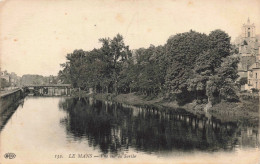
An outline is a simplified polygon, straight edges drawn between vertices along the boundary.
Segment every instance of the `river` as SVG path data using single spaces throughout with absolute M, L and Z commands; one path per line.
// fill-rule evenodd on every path
M 2 158 L 5 163 L 11 163 L 15 161 L 23 161 L 25 163 L 74 162 L 78 161 L 91 163 L 97 160 L 114 160 L 114 159 L 135 161 L 146 160 L 150 161 L 173 160 L 180 162 L 200 161 L 202 163 L 208 160 L 213 162 L 233 161 L 237 163 L 249 162 L 246 156 L 252 160 L 257 160 L 256 158 L 259 154 L 259 124 L 236 122 L 223 123 L 219 120 L 203 116 L 199 116 L 189 113 L 182 109 L 160 109 L 153 107 L 137 107 L 106 101 L 100 101 L 89 98 L 51 97 L 41 97 L 27 96 L 4 125 L 1 130 L 0 134 L 1 142 L 1 156 L 8 151 L 17 154 L 13 160 Z M 235 161 L 239 156 L 240 160 Z

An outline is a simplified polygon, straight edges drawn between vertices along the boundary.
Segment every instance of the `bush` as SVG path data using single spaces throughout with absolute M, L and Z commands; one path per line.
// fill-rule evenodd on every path
M 8 87 L 10 87 L 10 82 L 9 82 L 5 79 L 1 78 L 0 84 L 1 88 L 2 89 Z
M 258 89 L 254 88 L 251 89 L 253 93 L 258 93 L 260 91 Z
M 242 77 L 239 81 L 239 83 L 241 86 L 247 84 L 248 82 L 247 77 Z

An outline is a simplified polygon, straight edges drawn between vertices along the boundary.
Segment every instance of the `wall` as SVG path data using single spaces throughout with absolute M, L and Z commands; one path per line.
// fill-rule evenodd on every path
M 251 86 L 252 86 L 252 88 L 260 89 L 260 69 L 253 69 L 252 71 L 248 71 L 248 85 Z
M 3 112 L 4 113 L 8 108 L 9 107 L 13 104 L 14 104 L 24 97 L 24 94 L 22 90 L 20 89 L 16 89 L 18 90 L 15 90 L 5 94 L 2 94 L 0 97 L 0 114 L 1 116 Z

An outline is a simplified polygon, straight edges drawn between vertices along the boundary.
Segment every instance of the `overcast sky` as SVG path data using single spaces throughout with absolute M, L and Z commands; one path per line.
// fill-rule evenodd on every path
M 70 53 L 75 49 L 91 50 L 100 46 L 98 39 L 104 37 L 112 37 L 119 33 L 123 35 L 126 44 L 132 49 L 143 47 L 148 47 L 150 44 L 157 45 L 165 44 L 169 36 L 179 33 L 186 32 L 191 29 L 206 34 L 216 29 L 221 29 L 227 32 L 233 39 L 241 33 L 241 25 L 246 22 L 248 17 L 256 26 L 256 34 L 260 32 L 260 0 L 254 0 L 189 0 L 103 0 L 10 0 L 2 1 L 0 3 L 0 43 L 1 69 L 17 73 L 20 77 L 24 74 L 56 75 L 61 68 L 60 64 L 65 62 L 66 53 Z

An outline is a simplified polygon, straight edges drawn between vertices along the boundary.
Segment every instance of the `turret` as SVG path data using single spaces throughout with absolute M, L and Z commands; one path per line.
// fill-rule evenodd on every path
M 250 20 L 249 17 L 246 24 L 243 24 L 242 29 L 242 37 L 245 38 L 251 38 L 255 37 L 255 27 L 254 23 L 252 24 L 251 25 Z

